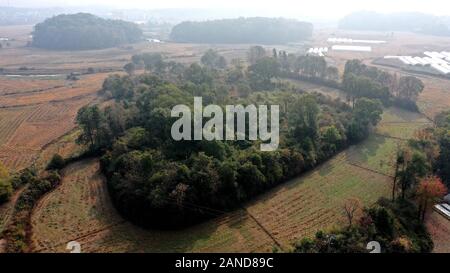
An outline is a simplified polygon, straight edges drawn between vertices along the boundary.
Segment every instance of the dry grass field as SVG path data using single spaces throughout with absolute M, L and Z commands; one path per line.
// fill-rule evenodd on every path
M 81 107 L 92 102 L 96 97 L 96 92 L 100 89 L 104 79 L 107 77 L 108 73 L 99 73 L 90 75 L 82 76 L 80 80 L 72 84 L 72 86 L 53 88 L 47 90 L 35 92 L 19 92 L 14 94 L 4 95 L 0 96 L 0 159 L 12 171 L 20 169 L 28 166 L 34 161 L 41 151 L 43 147 L 75 128 L 74 120 L 77 112 Z M 2 86 L 2 82 L 0 78 L 0 86 Z

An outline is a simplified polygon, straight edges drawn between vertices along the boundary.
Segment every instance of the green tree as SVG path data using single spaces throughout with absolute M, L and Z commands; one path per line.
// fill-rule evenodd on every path
M 423 91 L 424 87 L 424 86 L 423 82 L 419 79 L 415 77 L 411 76 L 407 76 L 405 77 L 401 77 L 399 81 L 399 85 L 398 89 L 399 97 L 413 101 L 415 101 L 418 95 Z
M 129 63 L 124 66 L 124 70 L 130 75 L 133 75 L 136 69 L 135 64 L 133 63 Z
M 65 165 L 65 161 L 62 156 L 58 154 L 54 154 L 52 158 L 47 166 L 46 170 L 58 170 L 62 169 Z
M 203 65 L 208 66 L 209 68 L 222 69 L 223 69 L 227 66 L 226 61 L 224 57 L 219 55 L 217 52 L 211 49 L 205 52 L 205 54 L 201 57 L 201 61 Z
M 109 135 L 108 129 L 105 122 L 104 116 L 100 109 L 99 109 L 97 105 L 92 106 L 84 106 L 78 111 L 76 119 L 77 123 L 81 128 L 82 132 L 78 139 L 79 143 L 88 144 L 91 150 L 95 150 L 101 148 L 105 146 L 111 141 Z
M 266 57 L 266 52 L 264 48 L 260 46 L 254 46 L 249 49 L 247 56 L 248 61 L 251 65 L 255 64 L 260 60 Z

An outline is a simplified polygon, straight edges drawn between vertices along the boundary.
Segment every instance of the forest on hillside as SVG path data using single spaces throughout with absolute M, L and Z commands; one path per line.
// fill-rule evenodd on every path
M 133 43 L 139 41 L 142 36 L 142 30 L 136 24 L 119 20 L 107 20 L 90 14 L 82 13 L 77 14 L 59 15 L 48 19 L 43 22 L 36 25 L 33 32 L 33 38 L 32 45 L 39 48 L 62 50 L 76 50 L 99 49 L 107 48 L 129 43 Z
M 401 13 L 385 14 L 374 12 L 365 11 L 361 12 L 355 12 L 343 18 L 339 23 L 339 28 L 344 29 L 358 30 L 375 31 L 406 31 L 439 36 L 450 36 L 450 22 L 448 17 L 441 17 L 420 13 Z
M 248 43 L 271 44 L 279 44 L 291 42 L 298 42 L 311 37 L 313 28 L 312 24 L 295 20 L 279 18 L 270 18 L 257 17 L 253 18 L 244 18 L 230 19 L 214 20 L 199 22 L 193 22 L 189 21 L 180 23 L 173 28 L 170 36 L 173 41 L 178 42 L 207 43 Z

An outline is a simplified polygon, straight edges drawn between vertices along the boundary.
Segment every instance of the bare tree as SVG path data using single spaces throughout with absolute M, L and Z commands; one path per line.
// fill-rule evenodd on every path
M 354 217 L 356 216 L 357 212 L 361 210 L 362 207 L 361 202 L 358 198 L 350 198 L 346 200 L 343 206 L 344 214 L 346 217 L 348 221 L 348 226 L 351 227 L 353 223 Z

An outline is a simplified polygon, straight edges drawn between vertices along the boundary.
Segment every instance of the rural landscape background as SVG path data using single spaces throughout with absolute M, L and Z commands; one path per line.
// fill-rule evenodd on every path
M 450 172 L 450 75 L 428 65 L 407 64 L 396 56 L 424 56 L 424 52 L 450 52 L 450 19 L 439 10 L 420 10 L 421 6 L 413 1 L 408 16 L 400 16 L 398 8 L 382 11 L 383 5 L 365 17 L 368 26 L 360 24 L 357 11 L 367 7 L 357 7 L 329 16 L 305 8 L 297 14 L 287 7 L 274 9 L 274 15 L 262 4 L 260 13 L 243 8 L 217 6 L 200 9 L 198 3 L 190 7 L 140 7 L 140 2 L 129 8 L 121 2 L 110 8 L 104 3 L 84 8 L 49 1 L 0 2 L 0 252 L 68 252 L 67 243 L 77 241 L 83 253 L 116 252 L 360 252 L 365 250 L 368 238 L 380 240 L 386 252 L 450 252 L 450 217 L 433 206 L 447 203 Z M 254 143 L 173 144 L 165 134 L 171 107 L 181 101 L 191 106 L 194 95 L 204 97 L 206 101 L 219 104 L 279 104 L 281 108 L 281 150 L 269 156 L 254 150 Z M 350 43 L 333 40 L 339 38 L 364 41 L 351 43 L 371 50 L 333 47 Z M 381 18 L 392 20 L 388 26 L 370 23 Z M 324 246 L 323 242 L 336 237 L 339 246 Z M 98 30 L 79 30 L 81 24 L 89 24 Z M 230 185 L 225 184 L 228 177 L 234 178 Z

